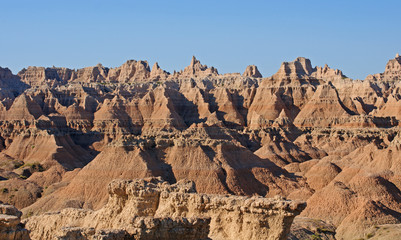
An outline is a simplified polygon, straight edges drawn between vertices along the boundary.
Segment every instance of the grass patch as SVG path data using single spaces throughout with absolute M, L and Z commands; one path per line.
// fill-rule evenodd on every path
M 322 240 L 322 238 L 318 233 L 317 235 L 316 233 L 312 235 L 310 239 L 313 240 Z
M 28 211 L 28 213 L 26 215 L 27 218 L 31 217 L 32 215 L 33 217 L 33 211 L 32 210 Z

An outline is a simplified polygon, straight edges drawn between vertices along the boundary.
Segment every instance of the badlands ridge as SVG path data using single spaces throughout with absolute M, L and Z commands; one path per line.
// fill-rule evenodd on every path
M 203 65 L 194 57 L 186 69 L 170 74 L 156 64 L 151 68 L 147 62 L 131 60 L 116 68 L 108 68 L 101 65 L 81 69 L 29 67 L 14 75 L 8 68 L 0 68 L 0 200 L 6 204 L 0 205 L 0 235 L 13 239 L 285 239 L 394 239 L 401 236 L 401 119 L 401 59 L 398 55 L 388 62 L 383 73 L 370 75 L 364 80 L 352 80 L 339 70 L 327 67 L 313 67 L 309 59 L 300 57 L 291 62 L 284 62 L 274 76 L 263 78 L 255 65 L 248 66 L 243 73 L 219 74 L 216 68 Z M 16 206 L 22 213 L 8 204 Z

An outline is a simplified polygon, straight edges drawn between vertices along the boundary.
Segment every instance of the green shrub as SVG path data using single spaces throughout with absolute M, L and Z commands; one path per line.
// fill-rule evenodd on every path
M 322 240 L 321 236 L 318 234 L 316 233 L 311 236 L 311 240 Z

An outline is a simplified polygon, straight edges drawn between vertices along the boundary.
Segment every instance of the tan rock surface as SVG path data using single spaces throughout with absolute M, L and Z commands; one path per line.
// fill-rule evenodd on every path
M 110 229 L 123 230 L 134 239 L 151 239 L 159 235 L 161 239 L 204 239 L 208 236 L 212 239 L 286 239 L 293 218 L 300 213 L 305 206 L 303 202 L 297 202 L 280 199 L 268 199 L 260 197 L 246 197 L 215 195 L 197 194 L 193 182 L 183 180 L 172 186 L 158 178 L 147 178 L 149 179 L 121 180 L 114 181 L 109 184 L 109 199 L 107 204 L 97 211 L 73 209 L 65 209 L 60 212 L 52 213 L 31 217 L 26 220 L 26 226 L 30 231 L 31 239 L 52 239 L 62 231 L 65 236 L 72 233 L 62 229 L 68 227 L 78 227 L 86 229 L 93 228 L 92 233 L 104 229 Z M 153 229 L 158 225 L 162 225 L 155 233 Z M 80 234 L 88 234 L 86 230 L 79 230 Z M 181 230 L 166 231 L 170 228 L 175 230 L 175 226 Z
M 199 60 L 197 60 L 195 56 L 193 56 L 191 61 L 190 65 L 185 68 L 184 70 L 178 73 L 178 76 L 182 78 L 199 77 L 215 76 L 218 75 L 218 70 L 213 67 L 210 68 L 206 65 L 202 65 Z
M 252 65 L 248 65 L 246 69 L 242 75 L 242 76 L 246 77 L 250 77 L 261 78 L 262 76 L 257 67 L 258 66 Z
M 401 94 L 399 55 L 388 63 L 382 74 L 375 74 L 362 81 L 349 79 L 339 70 L 315 66 L 306 57 L 283 63 L 278 72 L 272 76 L 263 79 L 258 76 L 256 67 L 249 66 L 243 75 L 237 73 L 219 74 L 216 69 L 202 64 L 194 57 L 190 65 L 183 70 L 170 75 L 155 64 L 151 69 L 146 61 L 129 60 L 120 67 L 108 68 L 101 65 L 74 70 L 65 68 L 28 67 L 16 75 L 6 68 L 0 68 L 0 185 L 8 190 L 0 195 L 2 200 L 23 208 L 25 214 L 72 207 L 99 210 L 107 201 L 106 185 L 115 178 L 135 178 L 161 176 L 172 184 L 183 179 L 193 180 L 201 193 L 273 196 L 278 195 L 289 198 L 308 201 L 309 205 L 303 213 L 305 217 L 318 218 L 336 227 L 337 239 L 365 237 L 375 223 L 380 225 L 398 222 L 401 183 L 399 157 L 400 146 Z M 75 230 L 67 229 L 65 234 L 75 234 Z
M 0 207 L 0 239 L 5 240 L 28 240 L 30 239 L 28 231 L 26 230 L 20 222 L 20 218 L 22 214 L 18 209 L 11 205 L 3 204 L 1 202 Z

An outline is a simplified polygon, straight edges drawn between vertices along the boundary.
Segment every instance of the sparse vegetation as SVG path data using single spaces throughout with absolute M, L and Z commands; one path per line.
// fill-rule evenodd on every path
M 9 192 L 8 188 L 2 188 L 1 192 L 2 190 L 2 193 L 9 193 Z
M 28 213 L 26 215 L 27 218 L 31 217 L 32 215 L 33 217 L 33 211 L 32 210 L 28 211 Z
M 43 172 L 45 170 L 43 166 L 39 163 L 37 162 L 33 162 L 35 163 L 26 163 L 21 166 L 20 167 L 20 168 L 27 167 L 31 168 L 31 169 L 36 171 Z
M 322 238 L 319 234 L 315 233 L 316 234 L 312 235 L 310 239 L 313 240 L 322 240 Z
M 366 235 L 367 239 L 369 239 L 373 237 L 375 235 L 372 233 L 370 233 Z
M 334 234 L 336 233 L 332 230 L 324 228 L 319 228 L 318 226 L 317 231 L 319 233 Z
M 24 162 L 20 161 L 16 161 L 15 163 L 14 161 L 14 166 L 15 170 L 17 168 L 19 168 L 24 165 Z

